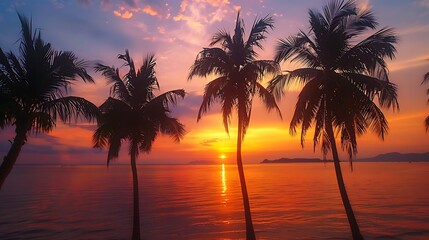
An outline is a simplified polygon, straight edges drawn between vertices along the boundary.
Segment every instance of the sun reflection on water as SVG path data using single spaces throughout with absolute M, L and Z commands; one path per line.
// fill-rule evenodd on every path
M 222 164 L 221 178 L 222 182 L 222 194 L 221 192 L 222 199 L 222 203 L 225 204 L 227 203 L 229 199 L 228 198 L 226 193 L 227 191 L 226 174 L 225 168 L 225 164 Z

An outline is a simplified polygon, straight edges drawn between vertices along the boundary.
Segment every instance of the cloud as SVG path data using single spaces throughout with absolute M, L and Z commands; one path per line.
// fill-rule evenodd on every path
M 206 0 L 207 3 L 214 7 L 218 7 L 226 5 L 229 5 L 230 4 L 229 0 Z
M 218 142 L 222 140 L 218 138 L 211 138 L 209 139 L 203 139 L 200 143 L 201 146 L 213 146 L 213 144 Z
M 154 16 L 160 16 L 160 13 L 151 6 L 149 5 L 148 5 L 142 9 L 143 12 L 149 15 Z
M 114 14 L 119 17 L 124 19 L 128 19 L 132 18 L 133 14 L 134 13 L 130 12 L 123 7 L 121 7 L 118 12 L 117 10 L 113 11 Z
M 371 9 L 372 5 L 371 7 L 370 0 L 362 0 L 357 2 L 358 7 L 362 10 L 366 10 Z
M 180 12 L 175 16 L 173 18 L 174 21 L 182 21 L 186 22 L 187 26 L 193 31 L 199 33 L 203 32 L 207 24 L 212 24 L 216 22 L 221 22 L 228 13 L 236 11 L 237 6 L 230 6 L 229 0 L 195 0 L 191 1 L 187 0 L 183 0 L 180 5 Z
M 398 34 L 402 36 L 405 35 L 409 35 L 419 33 L 429 33 L 429 24 L 424 24 L 426 25 L 417 25 L 409 27 L 402 29 L 399 30 Z
M 392 62 L 389 66 L 390 73 L 391 72 L 398 71 L 400 70 L 409 69 L 417 67 L 428 64 L 429 55 L 423 55 L 419 56 L 402 61 L 398 61 Z

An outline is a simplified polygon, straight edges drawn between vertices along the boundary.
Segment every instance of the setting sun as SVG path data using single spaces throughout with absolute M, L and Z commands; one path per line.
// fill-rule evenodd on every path
M 226 156 L 223 154 L 222 154 L 218 157 L 221 159 L 226 159 Z

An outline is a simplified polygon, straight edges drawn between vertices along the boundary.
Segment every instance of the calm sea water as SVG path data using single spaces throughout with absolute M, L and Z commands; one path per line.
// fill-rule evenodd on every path
M 0 192 L 0 239 L 130 239 L 132 219 L 132 202 L 131 175 L 129 166 L 26 166 L 16 166 Z M 234 165 L 186 166 L 146 166 L 139 166 L 141 231 L 143 239 L 242 239 L 245 235 L 244 217 L 237 170 Z M 349 239 L 351 234 L 338 191 L 332 164 L 311 163 L 307 164 L 272 164 L 246 165 L 245 169 L 255 229 L 258 239 Z M 344 164 L 343 171 L 348 192 L 363 234 L 368 239 L 429 239 L 429 163 L 355 163 L 353 172 Z

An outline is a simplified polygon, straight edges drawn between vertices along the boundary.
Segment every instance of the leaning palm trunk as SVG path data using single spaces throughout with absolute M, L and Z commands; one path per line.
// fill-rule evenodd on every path
M 4 158 L 2 163 L 0 167 L 0 191 L 3 185 L 3 184 L 8 176 L 12 170 L 15 163 L 20 153 L 22 147 L 25 143 L 27 130 L 23 129 L 17 127 L 16 131 L 16 135 L 10 149 L 9 150 L 7 154 Z
M 333 156 L 334 165 L 335 167 L 336 177 L 340 193 L 342 200 L 347 216 L 352 233 L 353 239 L 356 240 L 362 240 L 364 239 L 360 232 L 360 230 L 356 219 L 351 205 L 348 196 L 345 186 L 343 178 L 339 159 L 334 135 L 332 125 L 331 123 L 328 123 L 326 127 L 327 133 L 330 143 Z
M 242 162 L 241 151 L 242 139 L 243 135 L 242 130 L 242 120 L 240 116 L 239 117 L 238 124 L 237 147 L 237 164 L 240 182 L 242 194 L 244 208 L 246 225 L 246 239 L 249 240 L 254 240 L 256 239 L 252 221 L 249 199 L 248 195 L 243 166 Z
M 138 179 L 136 163 L 137 146 L 133 146 L 131 152 L 131 163 L 133 182 L 133 223 L 132 240 L 140 240 L 140 228 L 139 207 L 139 196 Z

